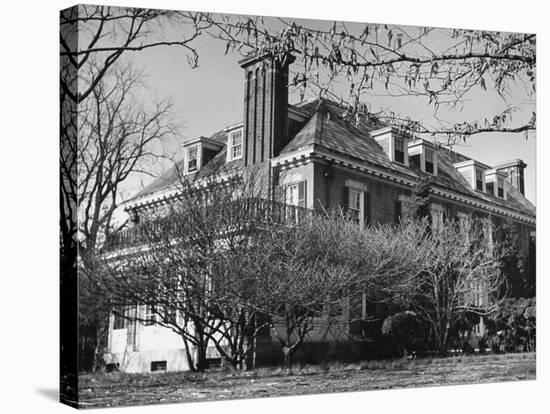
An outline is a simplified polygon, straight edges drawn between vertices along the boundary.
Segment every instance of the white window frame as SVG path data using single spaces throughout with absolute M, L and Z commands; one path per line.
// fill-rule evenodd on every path
M 307 199 L 307 190 L 306 181 L 297 181 L 287 184 L 285 187 L 285 203 L 289 205 L 300 207 L 306 207 Z M 289 195 L 293 194 L 289 190 L 295 187 L 296 189 L 296 200 L 292 199 L 289 199 Z M 300 185 L 303 185 L 303 197 L 304 198 L 300 199 Z
M 396 136 L 394 138 L 393 159 L 394 161 L 404 165 L 407 165 L 407 146 L 404 138 Z M 402 152 L 403 154 L 403 160 L 401 161 L 397 160 L 396 153 L 397 155 L 397 151 Z
M 502 178 L 497 177 L 496 188 L 496 193 L 497 197 L 504 199 L 505 197 L 504 183 L 504 179 Z M 502 196 L 500 196 L 499 191 L 501 188 L 502 190 Z
M 243 130 L 239 129 L 231 133 L 229 137 L 228 154 L 228 161 L 230 161 L 242 158 L 244 151 L 244 141 Z M 240 144 L 235 145 L 235 138 L 240 136 Z M 240 147 L 239 153 L 235 156 L 235 151 L 236 147 Z
M 484 192 L 485 190 L 484 174 L 482 169 L 478 168 L 474 168 L 474 187 L 476 191 L 480 191 Z M 478 175 L 479 175 L 481 183 L 481 188 L 478 188 L 477 183 L 478 179 Z
M 358 223 L 362 226 L 364 226 L 365 202 L 364 203 L 365 197 L 365 191 L 361 189 L 354 187 L 349 187 L 347 192 L 348 198 L 347 202 L 348 204 L 348 210 L 351 211 L 356 212 L 358 220 Z M 355 198 L 356 196 L 355 202 L 355 206 L 352 207 L 352 197 Z M 356 205 L 358 201 L 359 206 Z
M 117 309 L 113 310 L 113 330 L 119 330 L 127 328 L 127 321 L 125 317 L 123 316 L 125 315 L 127 310 L 125 306 L 118 306 Z M 122 326 L 117 326 L 119 321 L 121 321 Z
M 425 148 L 424 158 L 425 156 L 424 165 L 424 171 L 430 174 L 435 175 L 436 175 L 436 156 L 435 151 L 429 148 Z M 432 163 L 432 170 L 431 172 L 427 170 L 427 167 L 428 163 Z
M 192 173 L 198 171 L 200 163 L 200 144 L 193 144 L 195 145 L 190 145 L 187 149 L 187 173 Z M 192 150 L 196 150 L 196 165 L 194 169 L 192 171 L 190 168 L 190 163 L 191 159 L 190 155 Z
M 156 322 L 156 314 L 155 314 L 153 305 L 145 305 L 144 309 L 144 313 L 143 324 L 146 326 L 150 326 L 155 324 Z

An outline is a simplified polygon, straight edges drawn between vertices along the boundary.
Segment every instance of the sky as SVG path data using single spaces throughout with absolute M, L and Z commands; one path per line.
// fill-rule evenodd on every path
M 225 43 L 202 35 L 194 45 L 199 53 L 199 68 L 192 69 L 187 63 L 185 51 L 180 48 L 159 47 L 129 54 L 125 57 L 138 67 L 143 67 L 147 77 L 146 82 L 151 94 L 160 97 L 171 97 L 174 104 L 174 118 L 181 127 L 174 144 L 176 146 L 186 140 L 200 136 L 208 136 L 228 125 L 242 121 L 243 109 L 244 74 L 238 63 L 241 56 L 235 53 L 224 54 Z M 528 138 L 523 134 L 490 133 L 473 136 L 453 149 L 489 165 L 493 165 L 511 159 L 520 158 L 526 163 L 525 178 L 526 197 L 532 202 L 536 203 L 536 138 L 535 133 L 530 133 Z M 483 92 L 479 91 L 471 94 L 462 108 L 451 111 L 440 111 L 439 115 L 452 122 L 492 115 L 501 110 L 511 103 L 521 106 L 524 102 L 506 102 L 493 91 Z M 428 107 L 426 98 L 410 97 L 399 98 L 383 96 L 372 96 L 368 98 L 373 105 L 391 109 L 415 119 L 425 121 L 433 118 L 434 112 L 433 107 Z M 144 176 L 133 180 L 129 183 L 124 196 L 129 197 L 152 179 Z M 316 21 L 302 21 L 309 25 L 325 25 L 329 23 Z M 297 94 L 291 94 L 289 103 L 297 103 Z M 534 108 L 532 104 L 523 107 L 529 114 Z M 174 28 L 165 27 L 165 35 L 169 36 Z M 349 26 L 361 28 L 360 24 Z

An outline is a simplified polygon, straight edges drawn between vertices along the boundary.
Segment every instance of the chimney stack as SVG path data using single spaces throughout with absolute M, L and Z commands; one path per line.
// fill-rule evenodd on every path
M 239 62 L 245 73 L 244 110 L 244 132 L 245 166 L 261 163 L 279 155 L 280 152 L 288 142 L 288 67 L 296 59 L 291 55 L 285 55 L 282 61 L 277 57 L 269 54 L 247 57 Z
M 525 195 L 524 180 L 524 170 L 527 165 L 520 159 L 517 159 L 502 163 L 494 167 L 497 171 L 501 171 L 507 174 L 507 181 L 519 191 L 523 195 Z

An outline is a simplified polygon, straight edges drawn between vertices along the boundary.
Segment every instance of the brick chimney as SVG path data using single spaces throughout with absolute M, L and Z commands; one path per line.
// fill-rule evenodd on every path
M 268 54 L 258 56 L 251 56 L 244 59 L 239 62 L 245 73 L 244 110 L 244 131 L 245 165 L 247 166 L 263 162 L 277 156 L 288 142 L 288 68 L 295 58 L 291 55 L 286 55 L 283 61 Z
M 497 171 L 501 171 L 507 174 L 507 181 L 518 190 L 521 194 L 525 195 L 524 182 L 524 170 L 527 165 L 520 159 L 517 159 L 502 163 L 494 167 Z

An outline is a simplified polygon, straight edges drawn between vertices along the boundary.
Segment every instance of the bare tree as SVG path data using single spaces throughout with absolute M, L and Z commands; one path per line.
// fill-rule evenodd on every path
M 393 97 L 412 96 L 425 99 L 428 106 L 432 106 L 436 113 L 443 107 L 453 110 L 461 109 L 471 97 L 471 92 L 495 90 L 506 102 L 518 94 L 534 104 L 536 61 L 536 35 L 528 34 L 358 23 L 322 22 L 315 24 L 301 20 L 204 14 L 202 18 L 213 25 L 208 33 L 226 42 L 226 52 L 236 51 L 244 55 L 251 53 L 268 53 L 283 59 L 290 53 L 299 56 L 292 83 L 300 89 L 303 97 L 306 93 L 333 98 L 347 108 L 346 116 L 353 120 L 376 118 L 405 128 L 414 133 L 433 135 L 451 142 L 484 132 L 527 132 L 535 129 L 535 111 L 517 115 L 517 108 L 510 105 L 503 111 L 484 118 L 470 121 L 449 122 L 432 125 L 413 119 L 407 114 L 398 114 L 392 111 L 371 108 L 363 98 L 380 95 Z M 342 82 L 348 86 L 343 92 L 334 87 Z
M 83 166 L 79 158 L 82 154 L 79 139 L 79 120 L 84 104 L 102 83 L 105 77 L 112 75 L 112 71 L 125 53 L 160 46 L 174 46 L 181 47 L 188 51 L 188 62 L 194 66 L 198 63 L 196 50 L 191 47 L 192 42 L 208 24 L 201 21 L 196 14 L 143 9 L 85 5 L 80 5 L 61 11 L 60 16 L 60 274 L 62 295 L 61 308 L 62 319 L 61 324 L 61 366 L 64 373 L 77 373 L 77 346 L 71 333 L 78 327 L 77 311 L 78 303 L 77 261 L 79 253 L 79 243 L 91 247 L 96 242 L 97 230 L 110 220 L 108 213 L 106 220 L 101 214 L 96 216 L 94 211 L 88 210 L 88 218 L 96 218 L 104 223 L 89 223 L 84 226 L 93 240 L 84 240 L 79 227 L 79 199 L 82 193 L 77 170 Z M 162 37 L 162 24 L 180 21 L 190 23 L 182 26 L 173 40 Z M 75 383 L 61 385 L 69 393 L 76 388 Z
M 81 277 L 78 296 L 80 301 L 79 311 L 81 328 L 95 330 L 96 345 L 94 355 L 94 369 L 101 363 L 100 352 L 105 342 L 107 310 L 96 286 L 94 258 L 99 243 L 103 241 L 110 230 L 113 213 L 121 200 L 120 187 L 132 174 L 143 173 L 149 161 L 156 158 L 160 147 L 172 138 L 175 128 L 171 115 L 171 105 L 169 101 L 150 102 L 138 102 L 136 95 L 143 86 L 141 82 L 142 74 L 129 66 L 115 67 L 99 81 L 87 99 L 79 105 L 78 118 L 78 145 L 76 149 L 78 171 L 72 191 L 76 191 L 78 225 L 77 229 Z
M 198 54 L 192 43 L 210 24 L 202 19 L 202 15 L 197 13 L 162 10 L 89 5 L 79 5 L 60 11 L 60 53 L 62 60 L 60 84 L 62 91 L 70 101 L 79 103 L 88 97 L 103 78 L 125 53 L 139 51 L 146 49 L 165 46 L 183 48 L 188 54 L 188 62 L 193 66 L 198 65 Z M 85 82 L 74 82 L 82 70 L 89 74 L 87 68 L 93 59 L 94 70 Z M 177 30 L 173 38 L 166 38 L 162 29 L 164 25 L 177 25 Z
M 78 124 L 80 115 L 86 109 L 79 106 L 91 107 L 90 101 L 84 102 L 99 88 L 105 89 L 104 76 L 118 76 L 111 73 L 124 54 L 149 48 L 167 46 L 181 47 L 188 52 L 188 62 L 193 66 L 198 65 L 198 54 L 191 44 L 209 24 L 202 21 L 199 15 L 192 13 L 175 12 L 163 10 L 86 5 L 78 5 L 60 12 L 60 142 L 61 146 L 60 169 L 61 186 L 60 213 L 62 273 L 76 267 L 77 247 L 77 239 L 83 240 L 79 232 L 77 210 L 80 196 L 77 169 L 82 151 L 80 148 Z M 177 24 L 179 29 L 174 39 L 165 38 L 162 33 L 162 25 Z M 92 224 L 88 229 L 93 240 L 85 243 L 92 246 L 95 242 L 96 224 Z M 133 83 L 139 82 L 134 78 Z
M 193 179 L 182 177 L 179 188 L 168 206 L 140 219 L 141 224 L 132 230 L 135 236 L 139 236 L 143 244 L 141 249 L 127 257 L 105 257 L 106 266 L 103 278 L 116 303 L 136 303 L 147 306 L 157 315 L 156 322 L 176 332 L 182 337 L 191 369 L 201 371 L 206 368 L 206 354 L 208 346 L 213 346 L 231 367 L 244 368 L 252 347 L 252 339 L 261 327 L 255 326 L 257 312 L 249 307 L 243 299 L 246 295 L 246 281 L 239 272 L 241 256 L 244 252 L 241 247 L 257 229 L 257 223 L 265 218 L 267 203 L 252 197 L 255 185 L 251 180 L 244 181 L 239 171 L 210 171 L 210 175 Z M 166 309 L 171 309 L 177 317 L 166 318 Z M 196 358 L 188 351 L 192 348 L 196 350 Z M 224 260 L 231 256 L 230 265 Z M 107 247 L 112 246 L 108 239 Z
M 427 233 L 421 242 L 414 245 L 422 266 L 422 271 L 405 277 L 400 284 L 393 287 L 394 291 L 398 292 L 408 298 L 410 307 L 431 327 L 438 352 L 444 357 L 450 342 L 450 335 L 460 321 L 469 314 L 484 316 L 489 314 L 497 307 L 503 280 L 501 269 L 501 261 L 508 253 L 507 245 L 493 238 L 494 228 L 488 219 L 483 220 L 471 218 L 462 222 L 446 221 L 433 227 L 431 232 Z
M 98 238 L 104 233 L 109 231 L 113 213 L 120 201 L 120 185 L 133 174 L 150 174 L 148 163 L 162 155 L 162 147 L 168 144 L 174 135 L 176 128 L 171 112 L 171 104 L 169 100 L 156 101 L 149 103 L 135 96 L 143 90 L 142 73 L 127 65 L 115 68 L 98 83 L 88 99 L 81 103 L 79 110 L 79 145 L 77 151 L 77 159 L 79 164 L 77 190 L 77 200 L 79 208 L 79 222 L 80 248 L 90 252 L 97 248 Z

